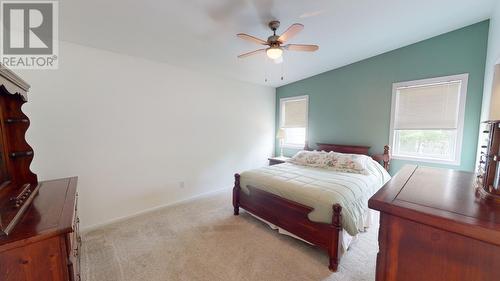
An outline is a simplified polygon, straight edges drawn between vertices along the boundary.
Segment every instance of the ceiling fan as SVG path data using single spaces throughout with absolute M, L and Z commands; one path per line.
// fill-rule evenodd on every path
M 276 20 L 269 22 L 268 27 L 273 31 L 273 35 L 268 37 L 267 41 L 258 38 L 244 33 L 236 34 L 239 38 L 262 45 L 269 46 L 261 49 L 239 55 L 238 58 L 244 58 L 253 55 L 265 52 L 270 59 L 276 60 L 281 58 L 284 50 L 291 51 L 298 51 L 313 52 L 319 49 L 319 46 L 315 45 L 297 44 L 289 44 L 283 45 L 290 39 L 298 33 L 304 29 L 304 25 L 297 23 L 293 24 L 280 36 L 276 35 L 276 30 L 280 27 L 280 22 Z

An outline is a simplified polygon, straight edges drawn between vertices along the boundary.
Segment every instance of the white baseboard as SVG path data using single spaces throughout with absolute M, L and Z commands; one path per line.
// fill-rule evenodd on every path
M 157 206 L 150 208 L 128 215 L 116 218 L 100 223 L 81 228 L 80 231 L 81 235 L 97 229 L 116 223 L 123 221 L 142 215 L 161 209 L 178 205 L 190 202 L 216 194 L 221 193 L 227 191 L 231 189 L 225 188 L 221 188 L 223 189 L 219 189 L 212 191 L 208 192 L 199 194 L 188 198 Z

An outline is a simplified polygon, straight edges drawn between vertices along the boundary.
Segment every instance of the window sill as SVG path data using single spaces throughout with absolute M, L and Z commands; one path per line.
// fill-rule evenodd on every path
M 390 160 L 400 160 L 418 162 L 427 163 L 438 164 L 454 166 L 460 166 L 460 160 L 458 161 L 452 161 L 442 160 L 429 158 L 425 158 L 406 156 L 392 155 Z

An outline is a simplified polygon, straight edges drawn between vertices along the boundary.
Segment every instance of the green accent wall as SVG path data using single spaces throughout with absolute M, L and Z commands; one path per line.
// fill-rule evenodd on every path
M 392 83 L 458 74 L 469 73 L 461 164 L 460 166 L 450 166 L 420 162 L 397 160 L 392 161 L 391 174 L 393 174 L 405 164 L 410 163 L 472 171 L 474 169 L 480 118 L 488 37 L 489 21 L 487 20 L 361 61 L 299 81 L 277 88 L 276 93 L 276 128 L 279 128 L 279 99 L 285 97 L 309 95 L 309 107 L 308 140 L 311 146 L 317 142 L 371 146 L 370 153 L 382 153 L 384 144 L 389 144 L 390 118 L 392 90 Z M 285 155 L 292 155 L 296 151 L 285 149 Z M 279 144 L 276 142 L 276 153 L 279 154 Z

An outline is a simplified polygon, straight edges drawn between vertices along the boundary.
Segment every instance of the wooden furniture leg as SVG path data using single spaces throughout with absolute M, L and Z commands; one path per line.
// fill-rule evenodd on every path
M 332 206 L 333 211 L 332 220 L 332 224 L 335 228 L 337 230 L 333 232 L 332 236 L 332 240 L 329 251 L 329 269 L 332 271 L 337 271 L 338 265 L 340 260 L 340 256 L 341 252 L 340 253 L 341 233 L 342 229 L 341 218 L 341 214 L 342 208 L 339 203 Z
M 240 184 L 240 176 L 237 172 L 234 176 L 235 178 L 235 184 L 233 190 L 233 200 L 234 214 L 235 216 L 239 215 L 240 199 L 240 193 L 241 189 Z

